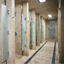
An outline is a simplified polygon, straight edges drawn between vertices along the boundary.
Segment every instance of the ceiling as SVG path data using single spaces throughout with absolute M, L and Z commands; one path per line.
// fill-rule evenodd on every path
M 30 9 L 36 8 L 35 9 L 36 13 L 38 13 L 46 19 L 48 18 L 48 14 L 52 14 L 53 17 L 54 18 L 52 19 L 57 18 L 58 6 L 58 0 L 46 0 L 46 2 L 44 3 L 39 3 L 38 0 L 28 0 L 30 7 L 29 5 Z M 27 0 L 25 0 L 25 1 L 26 1 Z

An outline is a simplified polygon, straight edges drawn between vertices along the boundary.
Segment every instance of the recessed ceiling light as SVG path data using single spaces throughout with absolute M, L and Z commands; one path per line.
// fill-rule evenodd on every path
M 40 3 L 46 2 L 46 0 L 39 0 Z
M 52 15 L 50 14 L 48 14 L 48 18 L 52 18 Z

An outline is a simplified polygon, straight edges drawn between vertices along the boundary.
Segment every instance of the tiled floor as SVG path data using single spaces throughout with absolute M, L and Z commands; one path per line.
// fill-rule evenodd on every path
M 53 53 L 54 46 L 54 42 L 47 42 L 43 48 L 38 52 L 28 64 L 51 64 Z M 24 64 L 24 63 L 27 59 L 29 57 L 23 56 L 17 56 L 16 59 L 16 64 Z M 58 44 L 55 45 L 57 45 L 56 50 L 57 50 L 56 53 L 56 59 L 55 64 L 59 64 L 58 59 Z M 30 56 L 36 51 L 34 50 L 30 50 Z M 37 46 L 37 48 L 38 48 L 38 47 Z
M 51 43 L 47 42 L 47 43 L 37 54 L 29 63 L 30 64 L 51 64 L 53 51 L 54 45 L 54 43 Z

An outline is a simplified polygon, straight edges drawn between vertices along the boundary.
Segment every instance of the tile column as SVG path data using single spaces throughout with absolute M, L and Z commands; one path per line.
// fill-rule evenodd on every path
M 36 19 L 38 22 L 38 45 L 40 45 L 40 15 L 38 14 L 36 14 Z
M 43 27 L 42 20 L 42 16 L 40 16 L 40 43 L 44 42 L 43 41 Z
M 15 20 L 16 18 L 15 23 L 15 30 L 16 36 L 15 34 L 15 39 L 16 47 L 15 45 L 16 51 L 16 53 L 21 55 L 21 0 L 16 0 L 15 3 L 15 11 L 16 15 L 15 13 L 16 17 Z
M 35 9 L 32 9 L 32 13 L 33 25 L 33 35 L 34 43 L 32 47 L 34 50 L 36 47 L 36 16 Z
M 0 64 L 1 64 L 2 58 L 2 50 L 1 45 L 2 47 L 1 38 L 1 30 L 2 32 L 1 27 L 1 10 L 2 0 L 0 0 Z
M 43 41 L 46 41 L 46 22 L 44 18 L 42 16 L 42 20 L 43 28 Z
M 9 63 L 7 64 L 15 64 L 15 0 L 7 0 L 7 5 L 9 12 Z
M 58 41 L 59 53 L 59 61 L 60 63 L 64 63 L 64 5 L 62 0 L 58 0 L 59 3 L 57 4 L 59 4 L 58 9 Z
M 29 5 L 28 1 L 24 2 L 23 3 L 23 14 L 25 15 L 26 19 L 26 31 L 27 29 L 26 34 L 26 50 L 24 51 L 24 55 L 29 55 L 29 51 L 30 41 L 30 27 L 29 14 Z

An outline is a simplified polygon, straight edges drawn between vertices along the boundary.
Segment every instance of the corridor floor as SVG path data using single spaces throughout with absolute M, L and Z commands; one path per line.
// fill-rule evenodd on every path
M 47 42 L 41 50 L 34 56 L 28 64 L 52 64 L 52 60 L 54 47 L 54 42 Z M 22 57 L 18 56 L 20 57 L 16 57 L 16 64 L 24 64 L 24 63 L 27 59 L 29 57 L 25 56 L 20 56 Z M 59 64 L 58 61 L 58 44 L 56 42 L 56 51 L 57 49 L 56 54 L 56 59 L 55 64 Z M 33 53 L 35 52 L 35 50 L 32 50 L 30 52 L 30 57 L 32 54 Z M 37 46 L 37 48 L 38 48 L 38 47 Z

